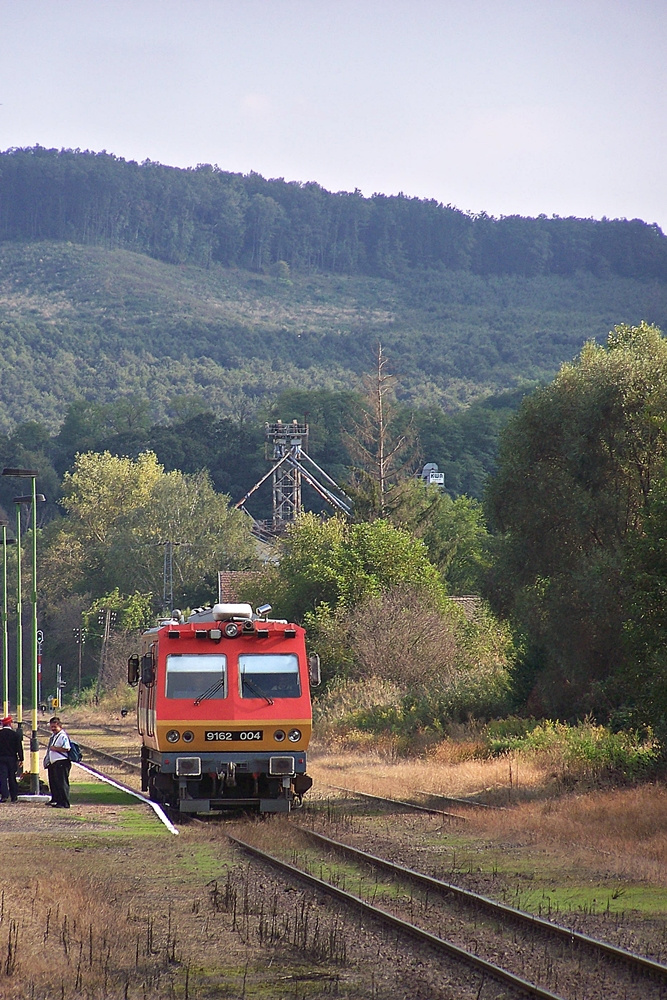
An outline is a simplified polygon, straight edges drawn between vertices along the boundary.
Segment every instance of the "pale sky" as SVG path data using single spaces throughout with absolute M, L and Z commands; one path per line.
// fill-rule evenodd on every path
M 35 145 L 104 150 L 126 159 L 151 160 L 182 167 L 211 162 L 224 170 L 319 183 L 331 191 L 360 189 L 367 197 L 375 192 L 431 198 L 467 211 L 508 214 L 641 218 L 667 229 L 667 3 L 663 0 L 304 0 L 0 0 L 0 148 Z

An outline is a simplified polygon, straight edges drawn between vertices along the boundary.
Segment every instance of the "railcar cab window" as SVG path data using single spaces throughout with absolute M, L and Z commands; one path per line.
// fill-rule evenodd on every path
M 220 699 L 227 697 L 227 663 L 226 656 L 217 654 L 168 654 L 166 664 L 166 698 L 202 700 L 211 698 Z
M 238 662 L 242 698 L 295 698 L 301 695 L 298 658 L 293 654 L 239 654 Z

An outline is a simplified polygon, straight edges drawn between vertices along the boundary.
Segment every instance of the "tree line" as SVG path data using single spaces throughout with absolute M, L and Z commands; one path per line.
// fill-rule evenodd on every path
M 401 716 L 417 728 L 442 726 L 445 718 L 512 711 L 569 720 L 589 714 L 616 727 L 651 727 L 667 737 L 667 545 L 667 341 L 655 326 L 616 326 L 604 346 L 592 342 L 548 384 L 526 394 L 498 431 L 501 445 L 482 500 L 426 487 L 406 471 L 404 448 L 417 444 L 416 418 L 389 394 L 383 397 L 382 424 L 375 408 L 384 375 L 381 364 L 368 398 L 331 394 L 283 398 L 287 420 L 304 401 L 313 407 L 313 454 L 338 458 L 354 508 L 351 522 L 308 514 L 286 535 L 281 559 L 244 583 L 248 600 L 270 600 L 279 615 L 303 621 L 326 661 L 329 681 L 347 677 L 355 681 L 370 669 L 394 690 L 406 662 L 411 683 L 401 691 Z M 259 570 L 248 522 L 206 467 L 206 451 L 182 431 L 209 414 L 192 414 L 181 426 L 144 429 L 164 435 L 170 468 L 137 435 L 142 411 L 120 413 L 75 403 L 59 435 L 49 439 L 64 472 L 51 471 L 60 497 L 59 514 L 40 528 L 40 604 L 48 621 L 47 631 L 66 645 L 82 614 L 113 605 L 134 625 L 163 605 L 166 558 L 173 554 L 174 599 L 187 605 L 215 596 L 216 569 Z M 263 438 L 262 429 L 231 425 L 220 467 L 235 475 L 252 450 L 234 451 L 243 430 L 246 446 Z M 39 425 L 23 425 L 10 464 L 39 465 Z M 356 430 L 366 456 L 352 463 L 344 435 Z M 100 450 L 100 433 L 117 448 Z M 465 608 L 450 599 L 476 596 Z M 140 449 L 135 456 L 126 445 L 132 439 Z M 379 456 L 394 456 L 382 468 Z
M 172 420 L 154 423 L 148 399 L 125 395 L 113 403 L 103 404 L 81 399 L 71 402 L 58 432 L 53 435 L 43 423 L 33 420 L 19 424 L 10 434 L 0 436 L 0 460 L 4 466 L 40 469 L 38 486 L 48 499 L 41 516 L 45 523 L 61 515 L 62 482 L 79 453 L 94 452 L 135 459 L 144 452 L 153 452 L 165 470 L 193 474 L 206 470 L 215 489 L 238 502 L 268 470 L 265 449 L 264 421 L 303 419 L 310 425 L 309 455 L 337 481 L 346 482 L 355 463 L 349 449 L 349 434 L 363 410 L 361 393 L 349 391 L 289 389 L 250 416 L 243 414 L 236 418 L 216 416 L 199 396 L 175 397 L 172 401 Z M 395 406 L 394 419 L 400 427 L 412 423 L 416 434 L 409 473 L 419 471 L 420 463 L 435 462 L 445 475 L 446 489 L 453 498 L 464 494 L 481 501 L 487 476 L 495 470 L 498 438 L 501 428 L 520 403 L 523 389 L 488 397 L 451 415 L 434 405 L 416 409 L 404 404 Z M 248 509 L 258 520 L 272 515 L 269 487 L 252 497 Z M 12 508 L 13 483 L 0 477 L 0 504 L 6 511 Z M 307 509 L 319 510 L 320 499 L 305 486 L 304 499 Z
M 571 275 L 586 271 L 600 277 L 667 278 L 667 241 L 658 226 L 638 220 L 599 220 L 571 218 L 472 215 L 433 200 L 377 194 L 365 198 L 359 191 L 330 193 L 315 182 L 303 183 L 232 173 L 206 163 L 184 170 L 149 161 L 138 164 L 107 153 L 37 147 L 8 149 L 0 154 L 0 240 L 27 241 L 53 240 L 127 248 L 173 263 L 219 264 L 263 271 L 274 268 L 281 279 L 289 282 L 289 270 L 396 277 L 407 269 L 432 268 L 486 275 Z
M 90 638 L 83 656 L 84 681 L 97 673 L 96 690 L 100 687 L 105 652 L 100 653 L 99 617 L 113 610 L 122 653 L 122 633 L 148 623 L 176 605 L 185 609 L 216 598 L 218 570 L 259 570 L 262 564 L 251 536 L 251 520 L 232 503 L 267 470 L 262 426 L 218 419 L 191 400 L 183 409 L 183 420 L 170 426 L 149 424 L 145 402 L 123 399 L 112 406 L 73 402 L 58 434 L 50 436 L 42 425 L 29 421 L 0 443 L 2 463 L 39 469 L 38 487 L 50 498 L 40 514 L 39 620 L 48 636 L 45 672 L 54 658 L 66 664 L 72 681 L 73 637 L 84 631 Z M 427 586 L 439 616 L 446 592 L 477 589 L 487 543 L 479 501 L 426 489 L 410 475 L 420 461 L 416 437 L 406 434 L 416 415 L 392 399 L 384 399 L 384 422 L 373 427 L 374 409 L 356 393 L 286 393 L 266 416 L 289 419 L 300 407 L 312 430 L 310 453 L 336 474 L 354 499 L 354 525 L 343 546 L 330 547 L 325 534 L 344 529 L 313 514 L 290 531 L 283 550 L 310 554 L 311 573 L 304 573 L 302 563 L 284 554 L 281 573 L 291 575 L 291 586 L 264 569 L 252 600 L 259 604 L 269 597 L 279 613 L 303 622 L 313 613 L 313 636 L 327 597 L 340 613 L 399 585 Z M 335 589 L 322 593 L 310 538 L 321 533 L 326 557 L 343 559 L 338 577 L 344 583 L 345 602 L 338 602 Z M 365 419 L 366 468 L 351 466 L 349 433 Z M 398 451 L 388 444 L 394 435 L 410 443 L 411 461 L 396 466 Z M 380 488 L 373 472 L 378 442 L 387 446 Z M 13 483 L 5 478 L 0 484 L 5 512 L 11 511 Z M 23 521 L 23 544 L 31 544 L 28 520 Z M 270 515 L 270 488 L 265 489 L 264 512 Z M 335 571 L 323 568 L 325 579 Z

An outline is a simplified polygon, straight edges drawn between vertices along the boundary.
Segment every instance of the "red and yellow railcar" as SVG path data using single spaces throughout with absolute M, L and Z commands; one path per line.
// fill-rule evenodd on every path
M 265 614 L 253 615 L 250 606 L 217 604 L 182 621 L 175 618 L 143 633 L 141 653 L 128 659 L 128 681 L 138 686 L 137 723 L 142 742 L 142 786 L 152 799 L 185 813 L 204 813 L 233 808 L 257 807 L 261 812 L 288 812 L 311 786 L 306 757 L 312 726 L 310 684 L 320 682 L 318 657 L 307 657 L 304 630 L 298 625 L 266 618 L 268 606 L 257 610 Z

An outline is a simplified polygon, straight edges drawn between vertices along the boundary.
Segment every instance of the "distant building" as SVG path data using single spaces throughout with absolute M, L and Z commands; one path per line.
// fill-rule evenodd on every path
M 435 485 L 444 490 L 445 481 L 444 473 L 438 472 L 438 465 L 435 463 L 427 463 L 423 468 L 421 472 L 417 477 L 426 485 Z
M 244 585 L 249 583 L 253 584 L 261 580 L 263 575 L 262 571 L 253 570 L 247 571 L 218 571 L 218 601 L 221 603 L 238 603 L 241 599 L 240 595 L 242 594 Z

